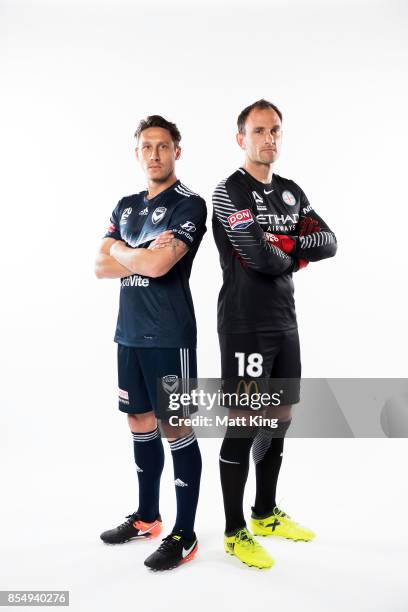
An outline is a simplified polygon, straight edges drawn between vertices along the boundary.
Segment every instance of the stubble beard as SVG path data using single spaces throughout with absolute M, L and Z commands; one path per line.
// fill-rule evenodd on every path
M 174 171 L 174 169 L 169 170 L 166 174 L 159 177 L 150 177 L 150 182 L 154 184 L 159 185 L 167 181 Z

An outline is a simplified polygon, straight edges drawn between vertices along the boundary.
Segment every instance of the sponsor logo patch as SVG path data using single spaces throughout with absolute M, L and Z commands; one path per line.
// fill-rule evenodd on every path
M 146 278 L 139 275 L 131 275 L 133 276 L 126 277 L 121 279 L 121 287 L 148 287 L 149 285 L 149 278 Z
M 129 398 L 128 392 L 119 388 L 118 391 L 119 397 L 123 398 L 124 399 L 128 400 Z
M 127 218 L 128 218 L 132 211 L 132 207 L 129 207 L 124 210 L 121 217 L 120 223 L 123 224 L 127 222 Z
M 251 212 L 249 209 L 245 209 L 229 215 L 227 219 L 231 229 L 244 229 L 254 223 L 254 220 Z
M 127 391 L 122 389 L 118 388 L 119 402 L 125 404 L 125 405 L 129 405 L 129 396 Z
M 264 201 L 262 197 L 256 191 L 252 191 L 252 194 L 254 198 L 256 204 L 257 203 L 262 204 Z
M 147 207 L 145 208 L 139 212 L 140 217 L 142 215 L 144 216 L 148 214 L 148 209 Z
M 195 224 L 190 221 L 188 221 L 181 225 L 181 228 L 185 229 L 187 232 L 191 232 L 192 233 L 196 231 L 196 227 Z
M 190 242 L 193 242 L 193 237 L 187 232 L 183 230 L 179 229 L 180 230 L 174 230 L 175 235 L 176 234 L 185 236 Z

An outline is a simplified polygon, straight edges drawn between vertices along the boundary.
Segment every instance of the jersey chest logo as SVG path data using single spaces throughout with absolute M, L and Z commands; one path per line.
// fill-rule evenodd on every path
M 162 207 L 158 207 L 153 211 L 151 220 L 154 225 L 155 225 L 161 221 L 164 217 L 167 211 L 167 209 L 168 208 L 160 206 Z
M 294 195 L 288 190 L 286 190 L 282 192 L 282 199 L 286 205 L 293 206 L 296 204 L 296 199 Z

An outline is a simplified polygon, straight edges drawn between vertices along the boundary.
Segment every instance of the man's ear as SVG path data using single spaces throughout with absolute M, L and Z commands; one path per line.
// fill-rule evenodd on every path
M 180 158 L 181 154 L 181 148 L 182 147 L 178 146 L 177 145 L 175 155 L 175 159 L 178 160 Z
M 237 142 L 241 149 L 245 150 L 246 148 L 244 138 L 245 140 L 245 135 L 239 132 L 239 133 L 236 134 L 236 138 Z
M 139 160 L 139 154 L 138 147 L 136 147 L 135 150 L 135 156 L 137 160 L 138 162 Z

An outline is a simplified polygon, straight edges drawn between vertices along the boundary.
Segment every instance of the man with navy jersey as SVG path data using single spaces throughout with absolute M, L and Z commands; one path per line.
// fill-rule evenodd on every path
M 276 427 L 256 427 L 246 418 L 239 438 L 235 434 L 236 427 L 228 427 L 220 452 L 220 472 L 226 520 L 224 543 L 226 551 L 248 565 L 261 568 L 272 567 L 273 560 L 265 549 L 259 545 L 247 528 L 243 508 L 243 500 L 251 447 L 256 468 L 256 495 L 251 517 L 252 534 L 266 536 L 279 536 L 294 540 L 312 540 L 315 533 L 292 520 L 276 503 L 276 487 L 282 461 L 284 437 L 291 420 L 291 406 L 299 401 L 301 366 L 292 274 L 307 265 L 335 255 L 337 247 L 336 237 L 324 221 L 314 210 L 302 189 L 295 182 L 275 174 L 274 166 L 280 152 L 282 133 L 282 113 L 274 104 L 262 99 L 244 109 L 239 115 L 237 141 L 245 155 L 245 164 L 216 186 L 213 197 L 213 233 L 220 254 L 223 282 L 218 301 L 218 329 L 221 354 L 222 379 L 227 391 L 269 391 L 270 395 L 279 396 L 279 403 L 274 401 L 263 410 L 263 416 L 276 420 Z M 242 405 L 230 406 L 230 418 L 242 417 Z
M 120 302 L 115 338 L 118 345 L 118 392 L 119 410 L 126 414 L 133 440 L 134 455 L 139 486 L 139 507 L 119 526 L 101 534 L 102 541 L 112 544 L 154 538 L 162 532 L 162 522 L 159 510 L 159 490 L 164 461 L 164 454 L 157 418 L 161 418 L 161 427 L 169 442 L 174 466 L 177 514 L 173 529 L 157 550 L 145 560 L 145 565 L 154 570 L 170 569 L 193 558 L 198 549 L 194 526 L 201 474 L 201 456 L 193 430 L 179 419 L 180 426 L 171 426 L 159 406 L 159 390 L 167 393 L 188 391 L 188 380 L 197 376 L 196 353 L 196 324 L 189 282 L 192 263 L 206 229 L 206 208 L 204 200 L 179 181 L 175 174 L 175 162 L 181 155 L 180 133 L 176 125 L 155 114 L 141 121 L 136 131 L 136 157 L 147 179 L 148 188 L 140 193 L 122 198 L 114 209 L 97 257 L 95 270 L 97 278 L 120 278 Z

